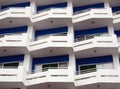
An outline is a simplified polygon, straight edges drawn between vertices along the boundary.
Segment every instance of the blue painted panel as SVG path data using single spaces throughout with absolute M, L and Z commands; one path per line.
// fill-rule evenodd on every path
M 23 27 L 18 27 L 10 28 L 0 29 L 0 34 L 13 33 L 26 32 L 27 32 L 27 26 L 21 26 Z
M 104 8 L 104 3 L 98 3 L 100 4 L 95 4 L 83 6 L 75 7 L 73 9 L 74 13 L 75 12 L 87 9 L 92 8 Z
M 55 28 L 51 29 L 39 30 L 35 32 L 35 37 L 36 37 L 49 34 L 59 33 L 64 32 L 68 32 L 68 27 L 63 27 L 59 28 Z
M 3 9 L 11 7 L 25 7 L 30 6 L 30 2 L 28 2 L 24 3 L 14 4 L 3 6 L 1 6 L 1 9 Z
M 120 11 L 120 6 L 116 6 L 118 7 L 112 7 L 112 10 L 113 12 Z
M 115 33 L 117 36 L 118 38 L 120 35 L 120 31 L 115 31 Z
M 62 55 L 60 56 L 55 56 L 47 57 L 35 58 L 33 59 L 32 70 L 36 69 L 35 68 L 35 64 L 43 64 L 47 63 L 60 62 L 69 61 L 69 56 L 67 55 Z
M 60 8 L 67 7 L 67 3 L 60 3 L 58 4 L 54 4 L 42 6 L 38 6 L 37 9 L 37 11 L 43 10 L 49 8 Z
M 75 31 L 75 39 L 76 37 L 82 35 L 80 36 L 85 35 L 92 34 L 103 33 L 107 33 L 108 32 L 108 28 L 106 27 L 100 27 L 102 28 L 98 28 L 88 29 Z
M 14 56 L 10 56 L 0 57 L 0 63 L 7 62 L 19 61 L 23 61 L 24 59 L 24 55 L 12 55 Z
M 76 59 L 76 69 L 78 72 L 79 68 L 78 69 L 79 65 L 88 64 L 102 63 L 108 62 L 112 62 L 113 60 L 112 56 L 110 55 L 106 56 L 104 56 L 96 57 L 86 58 Z

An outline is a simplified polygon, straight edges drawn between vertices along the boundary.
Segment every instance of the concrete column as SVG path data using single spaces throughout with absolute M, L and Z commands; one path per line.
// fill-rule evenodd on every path
M 69 66 L 73 68 L 74 74 L 76 71 L 76 59 L 73 51 L 72 50 L 69 54 Z
M 33 14 L 31 15 L 36 14 L 37 10 L 37 6 L 35 2 L 36 1 L 31 1 L 30 6 L 31 14 Z
M 72 24 L 68 26 L 68 32 L 67 37 L 68 35 L 68 41 L 70 42 L 71 46 L 73 46 L 74 40 L 74 29 Z
M 26 52 L 24 59 L 24 63 L 23 64 L 27 72 L 31 70 L 32 68 L 32 57 L 29 52 L 27 54 Z
M 113 25 L 109 25 L 108 27 L 108 31 L 109 35 L 114 35 L 114 30 Z
M 119 60 L 119 56 L 118 53 L 114 53 L 116 54 L 113 54 L 113 64 L 115 69 L 118 68 L 119 68 L 120 64 Z
M 68 2 L 67 7 L 68 12 L 69 10 L 69 15 L 72 16 L 73 14 L 73 4 L 71 0 L 67 0 L 67 4 Z
M 34 41 L 35 37 L 35 31 L 33 27 L 34 26 L 28 26 L 28 32 L 27 30 L 28 37 L 31 43 L 31 41 Z
M 107 0 L 105 0 L 104 4 L 105 6 L 105 8 L 109 8 L 110 6 L 109 1 Z

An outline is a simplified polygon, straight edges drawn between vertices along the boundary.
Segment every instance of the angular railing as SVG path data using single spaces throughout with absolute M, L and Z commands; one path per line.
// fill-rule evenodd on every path
M 22 33 L 18 34 L 8 34 L 2 35 L 2 38 L 0 38 L 0 45 L 3 46 L 16 46 L 14 45 L 19 46 L 26 46 L 27 44 L 27 37 L 26 33 Z
M 7 8 L 0 11 L 0 19 L 2 19 L 8 17 L 30 17 L 30 11 L 29 7 L 21 8 L 23 7 L 10 7 L 12 8 Z M 9 15 L 8 16 L 8 14 L 9 14 Z
M 0 68 L 0 82 L 11 82 L 9 81 L 14 82 L 23 82 L 23 76 L 25 71 L 23 70 L 25 70 L 23 66 L 21 66 L 15 69 L 16 68 Z
M 107 18 L 112 19 L 112 12 L 111 8 L 89 8 L 91 9 L 87 9 L 82 11 L 75 12 L 73 18 L 73 23 L 79 22 L 87 19 L 94 18 L 105 18 L 103 19 Z
M 51 70 L 52 68 L 52 70 L 56 69 L 54 70 L 58 69 L 56 70 L 63 69 L 68 69 L 68 67 L 45 67 L 47 68 L 42 68 L 38 70 L 33 70 L 28 72 L 27 74 L 32 74 L 41 72 L 45 72 Z
M 114 83 L 115 82 L 116 83 L 120 81 L 120 69 L 96 69 L 96 71 L 92 71 L 92 69 L 90 73 L 82 74 L 78 74 L 78 71 L 77 74 L 75 77 L 75 85 L 77 86 L 81 86 L 90 84 L 103 83 Z
M 98 47 L 118 47 L 118 44 L 116 35 L 110 35 L 106 36 L 96 36 L 91 39 L 77 42 L 74 43 L 74 51 L 78 51 L 91 48 Z
M 47 35 L 47 37 L 46 35 L 44 39 L 44 37 L 42 38 L 43 37 L 40 38 L 36 41 L 30 43 L 29 47 L 31 51 L 34 50 L 38 50 L 38 46 L 39 48 L 40 49 L 50 47 L 63 47 L 68 46 L 69 47 L 72 45 L 69 45 L 68 36 L 57 36 L 53 35 L 51 36 Z
M 58 69 L 54 68 L 51 68 L 46 71 L 42 72 L 38 72 L 33 74 L 27 74 L 26 81 L 25 85 L 26 83 L 26 86 L 37 84 L 40 84 L 50 82 L 64 82 L 65 84 L 65 82 L 69 83 L 73 82 L 73 74 L 74 76 L 72 68 L 68 67 L 69 68 L 56 68 Z
M 38 13 L 33 15 L 32 18 L 33 23 L 34 22 L 42 20 L 48 18 L 70 18 L 70 16 L 69 16 L 67 8 L 50 8 L 43 10 L 38 12 Z

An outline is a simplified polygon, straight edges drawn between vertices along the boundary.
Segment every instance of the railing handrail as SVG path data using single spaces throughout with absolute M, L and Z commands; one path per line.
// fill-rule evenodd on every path
M 6 7 L 8 8 L 1 9 L 0 12 L 5 11 L 11 9 L 24 9 L 26 7 Z
M 117 15 L 120 14 L 120 11 L 117 11 L 113 13 L 113 15 Z
M 86 12 L 91 11 L 93 9 L 105 9 L 103 8 L 89 8 L 87 9 L 74 12 L 74 15 Z
M 37 14 L 48 11 L 52 9 L 65 9 L 67 7 L 58 8 L 60 7 L 50 7 L 52 8 L 48 8 L 41 10 L 37 11 Z
M 106 37 L 106 36 L 111 36 L 110 34 L 100 34 L 100 35 L 96 35 L 91 38 L 88 39 L 86 39 L 86 36 L 84 40 L 82 40 L 82 41 L 89 40 L 89 39 L 94 39 L 95 37 Z M 81 41 L 78 41 L 78 39 L 76 37 L 75 42 L 81 42 Z M 90 35 L 89 33 L 88 35 Z M 92 33 L 91 36 L 92 36 Z M 93 34 L 94 35 L 94 34 Z M 86 35 L 87 36 L 87 35 Z
M 82 70 L 80 71 L 76 71 L 76 75 L 80 75 L 90 73 L 97 72 L 99 70 L 110 70 L 115 68 L 91 68 L 89 69 Z
M 32 74 L 40 72 L 45 72 L 51 69 L 59 69 L 57 70 L 62 69 L 68 69 L 68 67 L 45 67 L 47 68 L 42 68 L 38 70 L 32 70 L 27 72 L 27 74 Z
M 58 33 L 54 33 L 56 34 L 48 34 L 41 36 L 37 37 L 37 42 L 40 38 L 40 40 L 43 39 L 49 38 L 51 36 L 67 36 L 67 34 L 65 35 Z M 64 32 L 63 31 L 63 33 L 64 33 Z

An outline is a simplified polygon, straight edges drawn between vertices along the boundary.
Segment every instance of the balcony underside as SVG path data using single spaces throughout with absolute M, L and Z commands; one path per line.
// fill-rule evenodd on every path
M 38 21 L 34 22 L 33 21 L 33 26 L 34 24 L 35 29 L 47 29 L 54 28 L 67 26 L 68 24 L 72 22 L 73 21 L 69 18 L 50 18 L 52 17 L 48 18 L 50 17 L 47 18 L 43 20 L 39 20 L 38 18 Z
M 14 55 L 23 54 L 27 52 L 29 50 L 25 47 L 0 47 L 0 56 L 5 56 Z
M 27 2 L 29 0 L 19 0 L 21 1 L 17 0 L 4 0 L 0 2 L 2 6 L 3 5 L 6 5 L 19 3 Z M 6 2 L 7 2 L 7 3 L 6 4 Z
M 50 56 L 63 55 L 70 53 L 68 52 L 72 50 L 72 47 L 45 47 L 47 48 L 39 49 L 39 48 L 36 50 L 31 50 L 31 55 L 32 53 L 33 57 L 39 57 Z
M 90 0 L 88 3 L 88 0 L 83 0 L 85 1 L 81 0 L 72 0 L 74 6 L 79 6 L 80 5 L 84 6 L 85 5 L 89 5 L 98 3 L 102 3 L 104 1 L 102 0 Z
M 75 52 L 76 58 L 80 58 L 89 57 L 101 56 L 106 55 L 110 55 L 116 52 L 118 52 L 118 48 L 116 47 L 92 47 L 94 48 L 90 48 L 88 49 Z
M 55 82 L 51 82 L 53 83 L 47 82 L 49 83 L 36 84 L 37 85 L 27 86 L 27 89 L 63 89 L 74 88 L 74 83 L 70 82 L 72 83 L 68 83 L 62 82 L 64 83 L 60 82 L 60 83 Z
M 120 81 L 119 76 L 120 78 L 119 73 L 119 69 L 99 69 L 95 72 L 85 74 L 77 75 L 76 74 L 75 84 L 77 89 L 81 89 L 79 88 L 84 89 L 99 89 L 97 88 L 102 89 L 119 89 L 120 86 L 119 81 Z
M 14 81 L 16 82 L 0 82 L 0 88 L 3 89 L 17 89 L 18 88 L 25 89 L 25 87 L 22 81 L 20 82 Z
M 74 43 L 74 50 L 76 57 L 79 57 L 77 58 L 82 57 L 90 57 L 94 56 L 109 55 L 115 53 L 113 52 L 118 52 L 118 44 L 117 39 L 115 35 L 111 36 L 107 35 L 109 36 L 98 36 L 97 38 L 97 36 L 91 39 L 86 40 Z
M 94 27 L 95 28 L 104 27 L 109 25 L 112 24 L 112 20 L 113 22 L 112 18 L 90 18 L 90 16 L 87 20 L 87 18 L 84 20 L 79 20 L 76 22 L 74 22 L 74 28 L 77 30 L 84 29 L 88 29 L 89 27 L 89 29 Z
M 9 28 L 14 27 L 26 26 L 31 24 L 31 22 L 29 18 L 23 17 L 25 18 L 21 17 L 23 18 L 19 17 L 7 17 L 5 18 L 0 20 L 0 28 L 7 28 L 5 27 Z
M 115 15 L 114 18 L 114 20 L 113 21 L 115 30 L 119 30 L 120 26 L 120 13 L 119 15 Z
M 90 84 L 82 86 L 77 86 L 76 89 L 119 89 L 120 85 L 119 83 L 92 83 L 94 84 Z

